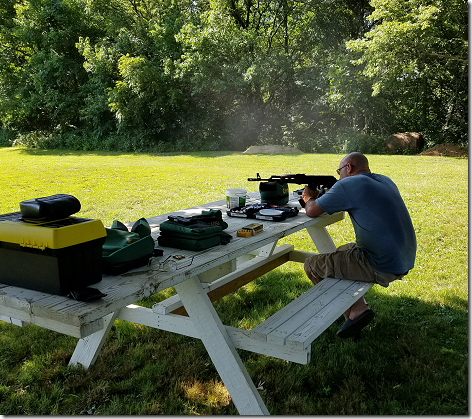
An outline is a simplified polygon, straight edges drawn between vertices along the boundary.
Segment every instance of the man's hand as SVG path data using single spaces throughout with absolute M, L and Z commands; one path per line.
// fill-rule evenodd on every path
M 312 217 L 317 217 L 324 212 L 319 205 L 315 201 L 319 194 L 319 190 L 313 190 L 307 186 L 306 186 L 300 198 L 305 202 L 305 209 L 307 216 Z
M 303 192 L 301 196 L 301 198 L 306 204 L 309 199 L 316 199 L 318 196 L 320 191 L 311 189 L 308 185 L 306 185 Z

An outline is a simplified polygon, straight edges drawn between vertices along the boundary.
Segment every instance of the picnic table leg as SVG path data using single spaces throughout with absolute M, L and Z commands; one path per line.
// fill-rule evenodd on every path
M 96 360 L 106 338 L 116 318 L 118 313 L 111 313 L 103 318 L 104 322 L 104 328 L 86 337 L 79 340 L 72 356 L 69 362 L 69 365 L 74 365 L 81 364 L 86 370 L 97 361 Z
M 174 286 L 204 345 L 231 397 L 240 415 L 260 415 L 269 413 L 236 350 L 228 334 L 197 277 L 193 277 L 181 283 Z
M 309 234 L 319 253 L 331 253 L 336 251 L 336 247 L 329 233 L 325 227 L 308 226 L 306 229 Z

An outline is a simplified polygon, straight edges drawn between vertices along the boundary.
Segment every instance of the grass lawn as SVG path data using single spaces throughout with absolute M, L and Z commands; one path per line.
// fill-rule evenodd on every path
M 408 276 L 386 288 L 375 285 L 365 297 L 377 316 L 357 342 L 338 338 L 335 333 L 343 322 L 341 318 L 312 343 L 312 361 L 305 366 L 240 350 L 240 355 L 270 412 L 282 415 L 468 415 L 468 159 L 422 156 L 368 156 L 372 171 L 390 176 L 398 186 L 412 217 L 418 240 L 416 266 Z M 76 345 L 77 339 L 31 325 L 22 328 L 0 322 L 0 415 L 82 414 L 123 415 L 238 414 L 211 361 L 199 340 L 116 320 L 97 361 L 88 371 L 66 367 Z M 246 180 L 259 172 L 263 178 L 274 174 L 297 173 L 334 175 L 342 155 L 244 155 L 232 152 L 196 153 L 180 155 L 131 154 L 28 150 L 20 148 L 0 148 L 1 214 L 18 210 L 22 200 L 59 193 L 73 194 L 82 202 L 82 209 L 78 216 L 101 219 L 107 227 L 116 219 L 125 222 L 222 199 L 226 188 L 246 188 L 249 192 L 257 190 L 258 184 Z M 216 302 L 215 306 L 225 324 L 243 328 L 251 328 L 309 288 L 310 284 L 299 264 L 288 263 Z M 328 227 L 337 246 L 355 239 L 352 226 L 347 216 L 343 221 Z M 306 232 L 299 232 L 279 242 L 295 244 L 299 250 L 314 251 Z M 170 294 L 161 293 L 141 301 L 141 305 L 150 307 Z M 292 190 L 299 189 L 299 185 L 289 185 Z

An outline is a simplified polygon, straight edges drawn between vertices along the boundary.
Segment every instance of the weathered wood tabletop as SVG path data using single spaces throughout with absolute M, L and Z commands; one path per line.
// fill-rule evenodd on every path
M 297 216 L 282 222 L 264 222 L 264 231 L 252 237 L 246 238 L 236 237 L 236 231 L 252 221 L 251 220 L 226 216 L 226 202 L 222 200 L 211 203 L 175 212 L 171 214 L 186 216 L 201 214 L 201 210 L 220 209 L 229 225 L 225 231 L 233 236 L 231 243 L 196 252 L 166 248 L 164 256 L 152 259 L 150 266 L 132 270 L 126 274 L 117 276 L 103 275 L 102 281 L 92 285 L 108 296 L 97 301 L 85 303 L 61 296 L 53 295 L 32 290 L 0 284 L 0 311 L 1 319 L 11 318 L 23 322 L 30 323 L 76 337 L 82 338 L 102 328 L 102 317 L 136 301 L 166 289 L 187 279 L 216 267 L 301 229 L 314 221 L 301 213 Z M 182 262 L 183 266 L 194 255 L 191 265 L 172 272 L 159 271 L 159 264 L 171 254 L 182 254 L 187 256 L 187 260 Z M 168 214 L 148 218 L 152 231 L 152 236 L 156 239 L 159 234 L 159 224 L 167 219 Z M 248 203 L 257 202 L 258 193 L 253 193 Z

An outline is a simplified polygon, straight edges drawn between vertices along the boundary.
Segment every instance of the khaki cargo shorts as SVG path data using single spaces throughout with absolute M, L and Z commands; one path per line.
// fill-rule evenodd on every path
M 389 283 L 395 280 L 403 278 L 408 272 L 399 275 L 381 272 L 374 269 L 362 251 L 358 249 L 355 243 L 349 243 L 338 247 L 336 251 L 332 253 L 320 254 L 309 257 L 305 261 L 305 271 L 309 272 L 319 281 L 327 277 L 332 277 L 341 279 L 358 280 L 369 282 L 374 282 L 384 287 L 388 287 Z

